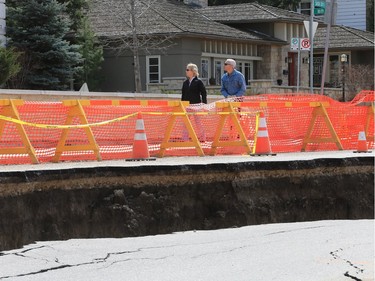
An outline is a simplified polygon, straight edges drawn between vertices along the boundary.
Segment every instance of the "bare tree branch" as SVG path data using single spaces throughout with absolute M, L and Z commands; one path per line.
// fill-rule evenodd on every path
M 105 47 L 115 52 L 116 55 L 122 55 L 129 50 L 133 54 L 134 66 L 134 76 L 136 88 L 136 92 L 141 92 L 142 88 L 140 72 L 139 57 L 142 54 L 151 54 L 153 51 L 164 52 L 174 44 L 173 41 L 174 35 L 166 32 L 162 33 L 158 30 L 155 30 L 155 24 L 153 21 L 156 13 L 160 14 L 154 6 L 157 0 L 93 0 L 93 4 L 102 9 L 109 15 L 107 18 L 110 22 L 110 31 L 100 36 L 102 42 Z

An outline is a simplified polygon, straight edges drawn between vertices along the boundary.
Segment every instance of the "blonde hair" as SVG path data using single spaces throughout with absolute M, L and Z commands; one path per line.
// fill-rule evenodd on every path
M 196 64 L 190 63 L 187 65 L 187 69 L 189 69 L 193 72 L 196 77 L 200 76 L 199 75 L 198 68 Z

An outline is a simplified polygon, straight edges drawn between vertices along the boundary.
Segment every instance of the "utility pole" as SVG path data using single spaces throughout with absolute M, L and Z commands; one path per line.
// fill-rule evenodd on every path
M 321 87 L 320 94 L 323 95 L 324 93 L 324 86 L 325 82 L 326 70 L 328 58 L 328 51 L 330 35 L 330 31 L 333 17 L 333 15 L 335 0 L 331 0 L 328 11 L 328 22 L 326 35 L 325 46 L 324 56 L 323 67 L 321 83 Z
M 310 3 L 310 22 L 309 26 L 310 52 L 309 66 L 310 70 L 310 93 L 313 93 L 313 25 L 314 7 L 314 0 L 311 0 Z

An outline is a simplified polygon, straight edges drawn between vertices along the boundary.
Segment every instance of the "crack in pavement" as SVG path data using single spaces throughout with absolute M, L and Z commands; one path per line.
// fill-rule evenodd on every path
M 32 272 L 6 276 L 0 276 L 0 280 L 17 277 L 21 277 L 40 274 L 51 271 L 74 267 L 82 266 L 87 265 L 103 263 L 106 263 L 108 259 L 112 256 L 127 254 L 135 253 L 146 249 L 165 248 L 163 247 L 151 247 L 147 248 L 139 248 L 133 251 L 127 251 L 115 252 L 107 253 L 105 257 L 101 258 L 96 258 L 91 261 L 77 264 L 66 264 L 53 267 L 47 268 Z M 36 249 L 46 247 L 44 246 L 34 248 L 15 253 L 4 254 L 7 255 L 14 255 L 19 256 L 25 258 L 31 258 L 33 257 L 29 257 L 22 255 L 22 254 L 31 250 L 35 250 Z M 115 261 L 111 263 L 108 267 L 116 263 L 129 261 L 134 259 L 129 258 L 119 261 Z M 166 257 L 161 257 L 153 259 L 149 258 L 140 258 L 142 259 L 155 260 L 159 260 L 164 259 L 170 256 L 164 256 Z M 58 263 L 59 261 L 56 256 L 54 261 Z M 54 247 L 49 247 L 52 248 Z
M 28 256 L 24 255 L 24 253 L 35 250 L 45 248 L 52 248 L 52 249 L 54 248 L 50 246 L 46 246 L 42 245 L 37 247 L 25 249 L 19 252 L 4 253 L 0 253 L 0 256 L 8 256 L 12 255 L 20 257 L 25 258 L 50 262 L 50 260 L 48 259 L 34 258 L 36 257 Z M 58 261 L 56 258 L 55 261 L 56 262 L 58 263 Z M 1 275 L 0 278 L 1 280 Z
M 73 267 L 90 264 L 92 264 L 95 262 L 87 262 L 89 263 L 85 263 L 74 265 L 60 265 L 60 266 L 43 269 L 42 269 L 38 271 L 26 273 L 15 275 L 6 276 L 0 277 L 0 281 L 2 279 L 6 279 L 16 277 L 22 277 L 26 276 L 39 274 L 60 269 L 69 267 Z
M 361 281 L 363 280 L 356 277 L 349 274 L 348 271 L 343 275 L 357 281 Z
M 338 253 L 343 251 L 342 247 L 341 249 L 340 247 L 338 250 L 330 252 L 330 254 L 334 259 L 338 259 L 343 261 L 349 265 L 351 267 L 355 269 L 356 274 L 359 274 L 364 272 L 364 269 L 363 269 L 358 266 L 354 264 L 349 260 L 342 258 Z M 348 277 L 354 280 L 358 281 L 362 281 L 362 279 L 361 279 L 349 274 L 349 271 L 346 271 L 344 274 L 345 277 Z
M 274 232 L 273 232 L 266 234 L 266 236 L 271 235 L 286 233 L 300 231 L 314 229 L 318 228 L 322 228 L 331 227 L 329 226 L 316 226 L 312 227 L 307 227 L 295 229 L 282 231 Z

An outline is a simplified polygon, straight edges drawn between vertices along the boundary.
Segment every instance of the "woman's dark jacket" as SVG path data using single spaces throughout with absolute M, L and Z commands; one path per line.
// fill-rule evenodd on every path
M 196 77 L 194 77 L 189 87 L 189 79 L 185 80 L 183 84 L 182 91 L 182 96 L 181 100 L 184 101 L 188 101 L 191 103 L 189 104 L 206 103 L 207 105 L 207 93 L 204 85 L 202 81 Z

